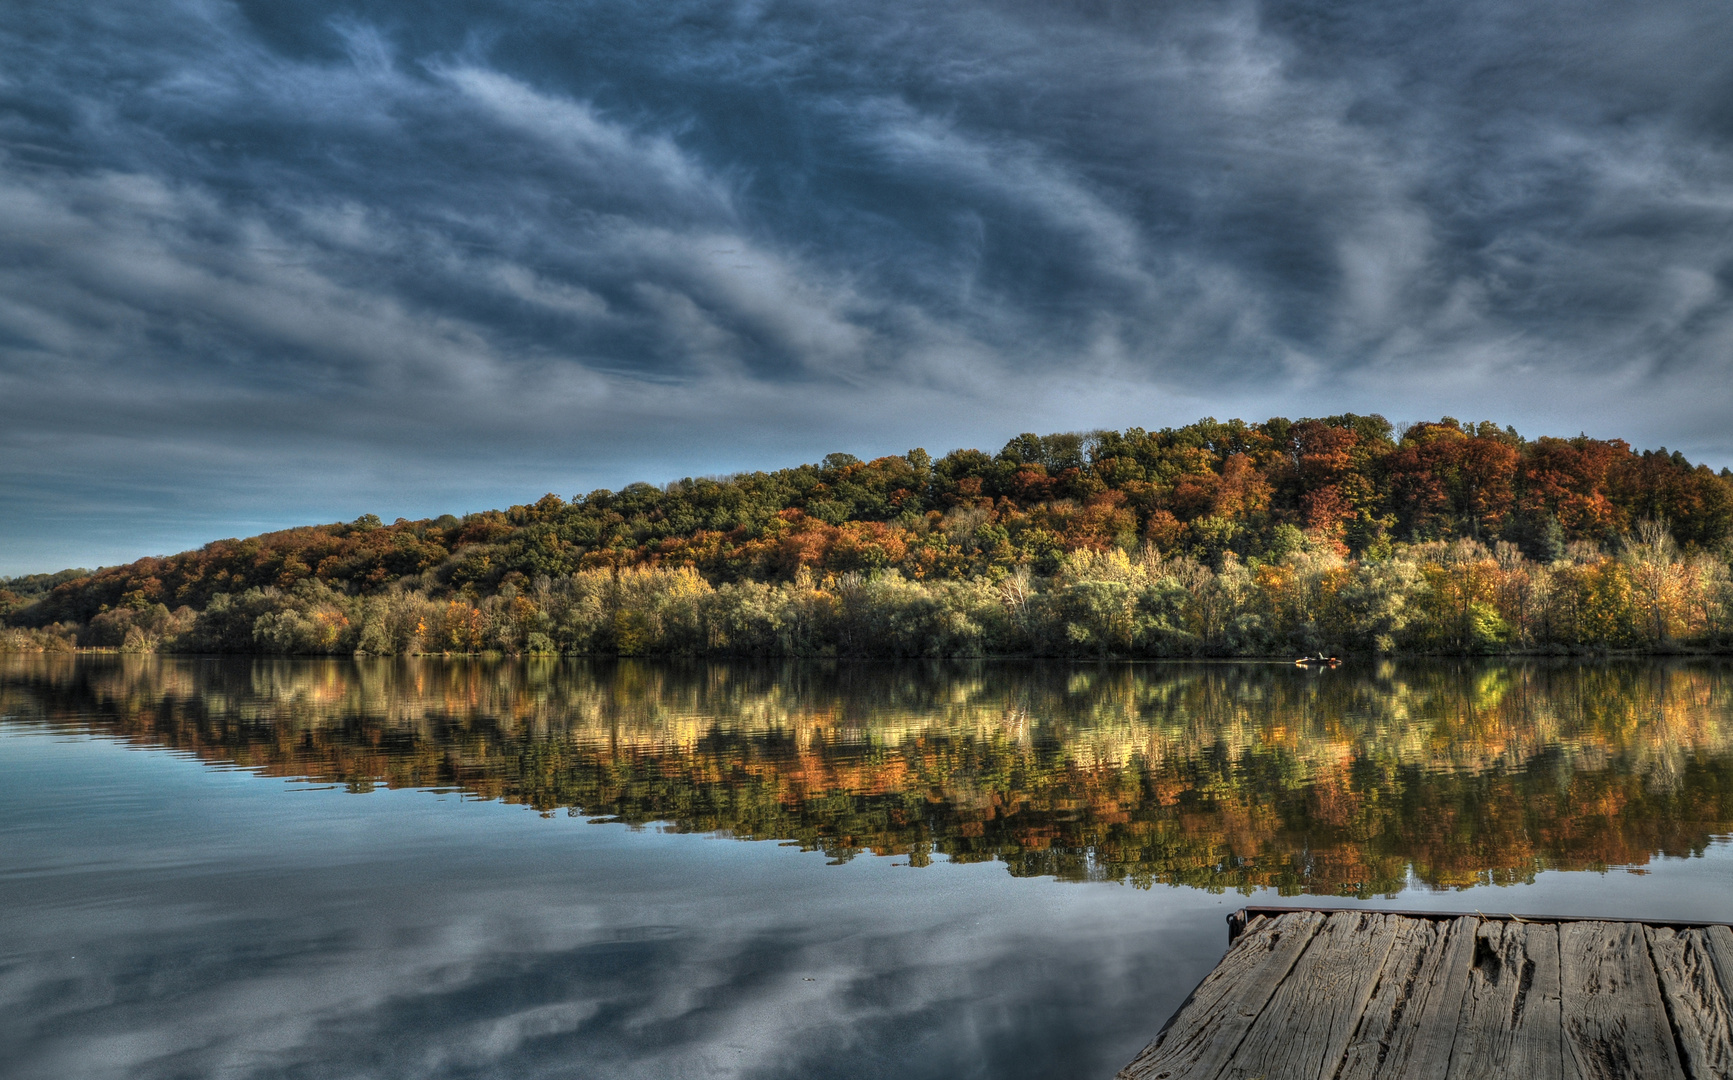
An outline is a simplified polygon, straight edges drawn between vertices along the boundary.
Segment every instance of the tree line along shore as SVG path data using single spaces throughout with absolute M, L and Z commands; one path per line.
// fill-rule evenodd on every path
M 568 502 L 554 495 L 506 510 L 383 524 L 378 518 L 284 530 L 118 567 L 0 580 L 0 649 L 346 654 L 448 653 L 797 656 L 1237 656 L 1303 653 L 1461 653 L 1733 650 L 1733 477 L 1663 450 L 1635 451 L 1622 439 L 1524 438 L 1511 429 L 1446 419 L 1396 429 L 1380 416 L 1345 415 L 1296 421 L 1204 421 L 1176 429 L 1016 437 L 995 455 L 962 449 L 935 460 L 922 449 L 865 462 L 843 453 L 791 469 L 596 491 Z

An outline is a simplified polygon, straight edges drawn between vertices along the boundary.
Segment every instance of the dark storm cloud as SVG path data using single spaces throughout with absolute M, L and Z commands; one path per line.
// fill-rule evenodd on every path
M 1488 416 L 1530 431 L 1624 436 L 1727 463 L 1733 146 L 1733 13 L 1722 4 L 1120 4 L 500 3 L 463 5 L 230 3 L 23 5 L 0 28 L 0 492 L 6 506 L 4 571 L 167 548 L 269 522 L 472 507 L 607 484 L 809 459 L 838 447 L 865 453 L 999 441 L 1016 431 L 1341 411 Z

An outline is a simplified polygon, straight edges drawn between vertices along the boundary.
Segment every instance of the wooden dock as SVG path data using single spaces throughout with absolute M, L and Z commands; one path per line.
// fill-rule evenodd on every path
M 1515 1080 L 1711 1080 L 1733 1080 L 1733 1042 L 1728 1002 L 1733 1002 L 1733 933 L 1726 925 L 1595 921 L 1536 917 L 1247 908 L 1230 919 L 1230 949 L 1145 1050 L 1118 1074 L 1120 1080 L 1449 1080 L 1511 1077 Z

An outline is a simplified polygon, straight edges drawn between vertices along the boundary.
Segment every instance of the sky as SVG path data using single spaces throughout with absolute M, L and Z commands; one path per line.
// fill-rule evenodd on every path
M 1733 464 L 1733 9 L 1722 0 L 1631 3 L 1355 0 L 1326 3 L 716 2 L 113 2 L 21 0 L 0 21 L 0 575 L 117 563 L 291 524 L 477 510 L 609 487 L 812 462 L 826 455 L 999 447 L 1016 433 L 1174 425 L 1199 419 L 1379 412 L 1396 422 L 1453 416 L 1680 450 L 1717 468 Z

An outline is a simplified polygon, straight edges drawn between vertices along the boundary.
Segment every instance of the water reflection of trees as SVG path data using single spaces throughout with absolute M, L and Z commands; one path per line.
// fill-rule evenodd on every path
M 178 661 L 145 657 L 4 659 L 0 712 L 24 723 L 65 725 L 259 772 L 348 785 L 450 788 L 557 812 L 786 841 L 848 859 L 858 852 L 1005 862 L 1015 874 L 1321 893 L 1380 894 L 1414 880 L 1435 887 L 1528 880 L 1540 869 L 1592 869 L 1699 852 L 1733 823 L 1733 670 L 1725 664 L 1412 664 L 1311 675 L 1283 666 L 738 665 L 546 662 L 340 661 Z

